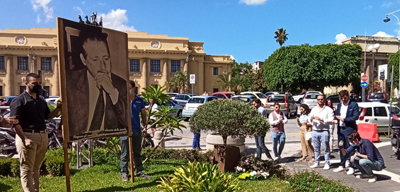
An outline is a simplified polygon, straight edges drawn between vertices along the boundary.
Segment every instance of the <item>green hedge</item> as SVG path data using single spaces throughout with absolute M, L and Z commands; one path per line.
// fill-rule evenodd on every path
M 189 149 L 191 150 L 185 149 L 156 149 L 152 155 L 151 155 L 150 159 L 183 159 L 188 161 L 192 161 L 205 162 L 212 163 L 212 161 L 213 151 L 208 151 L 204 153 L 197 150 Z M 144 159 L 149 156 L 150 152 L 153 149 L 149 148 L 145 148 L 147 149 L 142 150 L 142 159 Z
M 5 159 L 0 159 L 0 175 L 3 176 L 10 176 L 14 177 L 19 175 L 19 160 L 17 159 L 7 158 L 3 158 Z
M 291 177 L 288 180 L 293 190 L 297 192 L 312 192 L 316 191 L 333 192 L 339 191 L 344 192 L 354 192 L 355 190 L 342 184 L 340 181 L 335 181 L 337 180 L 330 179 L 314 171 L 302 171 L 295 174 Z

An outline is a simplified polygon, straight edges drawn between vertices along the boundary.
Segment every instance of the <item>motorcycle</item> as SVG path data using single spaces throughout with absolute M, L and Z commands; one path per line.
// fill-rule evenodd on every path
M 392 128 L 391 143 L 392 149 L 394 153 L 391 157 L 395 156 L 399 161 L 400 159 L 400 120 L 397 120 L 393 119 L 392 121 L 391 130 Z
M 11 129 L 13 128 L 0 127 L 0 154 L 4 155 L 9 158 L 13 156 L 18 153 L 17 152 L 15 142 L 15 132 Z

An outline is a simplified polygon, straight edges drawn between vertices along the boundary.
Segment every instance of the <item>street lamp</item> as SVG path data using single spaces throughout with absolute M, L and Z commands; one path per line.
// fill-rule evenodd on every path
M 376 44 L 368 46 L 368 50 L 372 53 L 373 57 L 372 63 L 372 67 L 370 68 L 370 72 L 371 74 L 371 70 L 373 74 L 371 75 L 372 83 L 372 90 L 374 93 L 374 84 L 375 74 L 373 73 L 375 70 L 375 56 L 378 51 L 379 47 L 380 49 L 380 45 L 381 44 L 377 43 Z M 375 51 L 375 52 L 373 51 L 374 49 Z
M 399 10 L 397 10 L 393 12 L 386 14 L 386 18 L 382 21 L 387 22 L 391 21 L 389 20 L 391 19 L 387 16 L 391 15 L 395 17 L 397 19 L 398 23 L 399 24 L 400 24 L 400 20 L 399 19 L 394 13 L 400 12 L 400 8 Z M 399 80 L 398 91 L 400 91 L 400 54 L 399 57 Z M 400 49 L 400 44 L 398 44 L 398 49 Z M 400 25 L 399 26 L 400 28 Z

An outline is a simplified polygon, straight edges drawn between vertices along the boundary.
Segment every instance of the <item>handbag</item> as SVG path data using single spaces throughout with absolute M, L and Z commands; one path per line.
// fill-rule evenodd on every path
M 305 138 L 307 141 L 311 140 L 312 136 L 312 132 L 308 132 L 305 134 Z

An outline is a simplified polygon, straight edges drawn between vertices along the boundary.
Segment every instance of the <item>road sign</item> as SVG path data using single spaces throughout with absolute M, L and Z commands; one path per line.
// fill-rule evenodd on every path
M 362 81 L 367 81 L 368 80 L 368 76 L 366 75 L 362 75 L 361 78 Z
M 368 83 L 364 81 L 364 82 L 361 83 L 361 87 L 363 88 L 367 88 L 368 87 Z
M 190 74 L 190 84 L 195 84 L 195 74 Z

